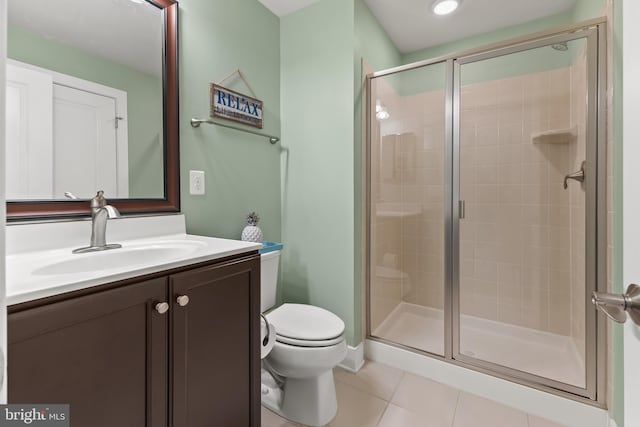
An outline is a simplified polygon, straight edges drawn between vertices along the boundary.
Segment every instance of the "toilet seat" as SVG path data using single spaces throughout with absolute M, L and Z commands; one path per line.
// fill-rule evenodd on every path
M 285 344 L 303 347 L 325 347 L 338 344 L 344 340 L 343 334 L 345 327 L 344 323 L 339 317 L 324 309 L 310 305 L 286 303 L 266 315 L 268 322 L 276 328 L 276 341 Z
M 279 336 L 276 332 L 276 342 L 301 347 L 326 347 L 338 344 L 344 340 L 344 336 L 342 335 L 333 339 L 329 340 L 304 340 L 296 339 L 284 336 Z

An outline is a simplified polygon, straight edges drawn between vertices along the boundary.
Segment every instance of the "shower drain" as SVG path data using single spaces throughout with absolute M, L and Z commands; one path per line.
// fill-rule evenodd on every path
M 460 354 L 471 357 L 475 357 L 475 352 L 471 351 L 464 351 Z

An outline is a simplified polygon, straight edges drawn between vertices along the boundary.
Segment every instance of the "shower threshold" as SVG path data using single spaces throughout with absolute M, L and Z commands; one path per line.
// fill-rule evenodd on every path
M 475 317 L 467 315 L 461 315 L 460 354 L 579 387 L 585 387 L 585 370 L 584 361 L 572 337 Z M 409 303 L 401 302 L 374 331 L 372 335 L 409 347 L 439 355 L 444 355 L 444 315 L 442 310 Z

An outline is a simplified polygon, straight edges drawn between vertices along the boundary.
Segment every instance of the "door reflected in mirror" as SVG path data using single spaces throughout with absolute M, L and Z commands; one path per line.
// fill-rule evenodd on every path
M 54 8 L 49 0 L 8 0 L 7 131 L 6 188 L 8 201 L 49 200 L 64 200 L 66 193 L 81 199 L 91 198 L 98 189 L 105 191 L 105 196 L 112 199 L 161 199 L 165 197 L 163 109 L 163 11 L 148 2 L 134 2 L 130 0 L 63 0 L 55 2 Z

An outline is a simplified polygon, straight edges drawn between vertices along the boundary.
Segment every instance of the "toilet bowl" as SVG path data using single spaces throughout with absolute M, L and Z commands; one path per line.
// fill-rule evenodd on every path
M 265 317 L 269 327 L 275 329 L 275 342 L 270 352 L 263 358 L 262 381 L 262 405 L 286 419 L 309 426 L 318 427 L 326 425 L 334 418 L 337 411 L 337 402 L 332 369 L 346 357 L 347 349 L 344 334 L 345 324 L 339 317 L 327 310 L 311 305 L 286 303 L 266 313 Z M 262 273 L 261 280 L 263 300 L 261 305 L 264 312 L 275 304 L 275 284 L 277 277 L 277 264 L 279 260 L 279 251 L 262 254 Z M 273 277 L 265 277 L 265 273 L 269 274 Z

